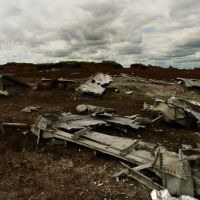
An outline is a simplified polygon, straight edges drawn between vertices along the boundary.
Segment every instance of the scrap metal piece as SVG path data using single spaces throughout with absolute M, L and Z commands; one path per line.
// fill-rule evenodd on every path
M 186 160 L 181 160 L 176 154 L 168 151 L 164 148 L 161 148 L 160 153 L 161 151 L 162 155 L 161 159 L 158 159 L 156 163 L 154 165 L 155 167 L 160 168 L 160 164 L 162 169 L 163 167 L 166 171 L 170 172 L 170 174 L 182 179 L 188 179 L 189 175 L 190 177 L 190 172 L 187 167 L 185 161 Z M 161 161 L 161 165 L 160 163 Z
M 155 102 L 154 106 L 151 110 L 155 113 L 162 113 L 164 116 L 164 120 L 170 123 L 175 122 L 183 126 L 188 127 L 193 126 L 191 125 L 195 124 L 198 126 L 199 126 L 200 120 L 200 106 L 198 106 L 198 104 L 191 101 L 191 102 L 186 100 L 174 97 L 172 97 L 165 101 L 158 99 Z
M 200 169 L 198 168 L 194 169 L 192 169 L 192 175 L 194 183 L 195 193 L 196 194 L 200 196 Z
M 136 167 L 132 168 L 136 171 L 138 171 L 150 168 L 154 165 L 151 163 L 147 163 L 149 164 L 140 165 Z
M 29 106 L 25 108 L 20 111 L 23 112 L 29 113 L 33 111 L 38 111 L 40 108 L 40 106 Z
M 9 93 L 5 90 L 0 90 L 0 95 L 7 96 L 9 96 Z
M 19 86 L 22 87 L 29 88 L 31 87 L 27 84 L 15 79 L 11 76 L 13 76 L 13 74 L 0 74 L 0 95 L 9 96 L 9 92 L 3 88 L 5 87 L 3 83 L 5 82 L 3 81 L 8 81 L 14 83 L 14 84 Z
M 104 119 L 108 118 L 112 118 L 113 117 L 113 113 L 110 113 L 105 112 L 101 113 L 93 113 L 91 116 L 98 118 Z
M 76 82 L 76 81 L 62 78 L 57 79 L 58 82 L 67 83 L 71 83 L 75 84 Z
M 112 77 L 109 75 L 101 73 L 98 73 L 94 76 L 89 77 L 89 79 L 84 83 L 80 85 L 77 89 L 83 93 L 85 93 L 97 95 L 99 96 L 103 94 L 105 90 L 105 89 L 104 85 L 109 84 L 111 81 L 112 83 Z
M 73 121 L 71 121 L 67 123 L 66 122 L 58 123 L 54 125 L 55 128 L 59 128 L 68 130 L 75 129 L 82 129 L 86 127 L 90 127 L 94 126 L 105 125 L 106 123 L 105 121 L 98 119 L 94 119 L 90 117 L 87 117 L 89 118 Z
M 38 89 L 42 89 L 57 88 L 61 89 L 66 88 L 67 84 L 75 84 L 76 82 L 77 81 L 62 78 L 56 79 L 54 79 L 42 78 L 40 83 L 38 83 L 37 88 Z
M 63 114 L 57 115 L 59 114 L 55 115 L 47 115 L 39 116 L 35 124 L 36 125 L 31 128 L 34 129 L 33 127 L 36 127 L 36 130 L 32 132 L 35 132 L 37 135 L 38 130 L 37 130 L 38 128 L 44 131 L 47 130 L 48 125 L 51 125 L 52 129 L 56 129 L 67 130 L 69 131 L 73 129 L 83 129 L 87 127 L 90 127 L 102 125 L 106 125 L 108 123 L 103 120 L 94 118 L 89 115 L 81 115 Z
M 107 108 L 98 106 L 83 104 L 81 104 L 76 107 L 76 111 L 81 114 L 95 113 L 99 113 L 108 112 L 108 113 L 110 112 L 114 112 L 114 109 L 110 108 Z
M 133 168 L 130 167 L 124 163 L 121 162 L 122 165 L 128 169 L 127 176 L 133 178 L 133 179 L 138 181 L 140 183 L 145 186 L 149 189 L 151 190 L 155 189 L 160 190 L 165 189 L 162 186 L 154 182 L 149 178 Z
M 129 95 L 133 94 L 133 91 L 125 91 L 127 92 L 124 94 Z
M 14 75 L 10 74 L 4 74 L 3 79 L 4 79 L 8 81 L 12 82 L 17 85 L 24 88 L 30 88 L 31 86 L 23 82 L 12 77 Z
M 2 123 L 3 126 L 6 127 L 4 126 L 9 127 L 27 127 L 27 124 L 23 123 L 9 123 L 6 122 Z
M 167 174 L 165 174 L 166 186 L 170 192 L 172 194 L 185 195 L 194 196 L 195 190 L 195 188 L 193 178 L 191 173 L 191 169 L 188 161 L 182 160 L 183 165 L 180 169 L 183 167 L 183 170 L 185 170 L 187 175 L 187 178 L 185 179 L 178 178 L 178 177 Z
M 185 126 L 189 126 L 188 122 L 186 118 L 186 115 L 183 109 L 179 108 L 176 107 L 162 100 L 157 99 L 155 102 L 154 106 L 152 110 L 153 112 L 157 112 L 162 114 L 163 116 L 164 114 L 164 120 L 169 123 L 177 122 L 178 123 L 181 125 Z
M 142 111 L 143 110 L 147 110 L 148 111 L 152 110 L 153 106 L 149 104 L 148 104 L 145 102 L 144 102 Z
M 128 138 L 121 137 L 108 135 L 102 133 L 96 132 L 90 130 L 91 125 L 92 124 L 88 125 L 89 129 L 87 129 L 84 122 L 91 123 L 89 119 L 94 119 L 90 116 L 86 115 L 73 115 L 67 114 L 63 115 L 48 115 L 40 116 L 36 122 L 32 127 L 32 132 L 38 136 L 38 142 L 40 138 L 56 138 L 60 139 L 81 145 L 116 157 L 127 161 L 140 166 L 133 169 L 135 174 L 135 171 L 147 168 L 153 172 L 161 178 L 164 185 L 169 189 L 170 193 L 178 195 L 184 194 L 192 196 L 194 195 L 194 192 L 198 192 L 200 187 L 198 183 L 199 179 L 194 176 L 193 169 L 191 171 L 190 160 L 197 160 L 199 157 L 192 155 L 188 156 L 184 155 L 182 151 L 178 154 L 174 152 L 168 151 L 163 147 L 158 145 Z M 79 124 L 79 121 L 84 121 L 82 130 L 75 133 L 75 135 L 73 131 L 67 132 L 65 128 L 61 128 L 60 124 L 65 124 L 66 127 L 74 123 L 74 126 Z M 130 126 L 133 120 L 125 118 L 127 120 L 122 120 L 123 123 L 120 123 L 122 127 Z M 112 119 L 105 119 L 103 120 L 99 120 L 105 123 Z M 197 181 L 193 185 L 194 177 Z M 118 125 L 119 119 L 114 119 L 116 120 Z
M 190 88 L 195 87 L 200 88 L 200 79 L 192 79 L 182 78 L 178 78 L 176 79 L 182 81 L 185 85 L 185 87 Z
M 134 129 L 145 128 L 145 126 L 140 124 L 134 120 L 123 117 L 119 117 L 115 116 L 109 119 L 106 119 L 107 122 L 114 126 L 119 127 L 129 127 Z
M 122 150 L 121 150 L 120 154 L 121 156 L 125 156 L 131 152 L 132 150 L 133 152 L 133 148 L 134 150 L 137 145 L 139 141 L 140 140 L 136 140 L 135 142 L 134 140 L 134 143 Z
M 173 85 L 176 83 L 164 81 L 153 79 L 152 79 L 147 80 L 151 83 L 158 84 L 172 85 Z
M 74 132 L 74 135 L 73 139 L 76 140 L 77 140 L 82 136 L 86 134 L 93 129 L 90 127 L 86 128 L 85 128 L 81 130 L 76 132 L 75 134 Z
M 152 163 L 147 163 L 149 164 L 140 165 L 136 167 L 132 168 L 133 170 L 138 171 L 145 169 L 151 168 L 152 167 Z M 128 168 L 124 169 L 119 172 L 115 174 L 114 175 L 113 177 L 117 178 L 124 175 L 125 173 L 127 176 L 128 172 L 128 169 L 126 169 Z
M 153 190 L 150 194 L 152 200 L 196 200 L 198 199 L 188 196 L 182 195 L 182 196 L 178 198 L 172 197 L 167 189 L 166 189 L 159 191 L 155 190 L 157 189 L 153 189 Z
M 131 119 L 137 119 L 135 118 L 139 116 L 137 113 L 136 115 L 126 116 L 124 117 Z
M 103 86 L 107 84 L 108 84 L 113 81 L 111 76 L 107 74 L 99 73 L 98 72 L 95 76 L 89 77 L 93 79 L 91 80 L 93 80 L 98 84 L 102 85 Z

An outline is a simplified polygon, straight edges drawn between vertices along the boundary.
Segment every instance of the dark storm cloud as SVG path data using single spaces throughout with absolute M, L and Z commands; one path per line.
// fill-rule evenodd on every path
M 199 38 L 195 37 L 197 38 L 190 38 L 186 41 L 182 42 L 184 43 L 179 45 L 180 47 L 189 48 L 200 48 L 200 38 L 198 37 Z

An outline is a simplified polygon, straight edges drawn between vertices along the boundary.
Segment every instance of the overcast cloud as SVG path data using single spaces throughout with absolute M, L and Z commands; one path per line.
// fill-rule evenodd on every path
M 0 63 L 15 62 L 32 62 L 36 63 L 49 62 L 56 62 L 66 60 L 103 61 L 104 60 L 114 60 L 126 66 L 136 62 L 155 65 L 185 67 L 200 67 L 200 0 L 95 0 L 58 0 L 54 1 L 50 0 L 0 0 Z

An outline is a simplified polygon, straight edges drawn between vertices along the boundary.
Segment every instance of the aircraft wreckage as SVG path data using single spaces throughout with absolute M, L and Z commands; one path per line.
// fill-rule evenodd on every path
M 11 84 L 16 85 L 23 88 L 30 88 L 30 86 L 29 85 L 22 82 L 13 78 L 14 74 L 0 74 L 0 95 L 7 96 L 11 95 L 10 94 L 5 88 L 6 88 L 6 84 L 4 83 L 9 83 L 9 85 Z
M 82 93 L 97 95 L 98 96 L 102 95 L 105 91 L 105 86 L 111 82 L 112 82 L 112 77 L 109 75 L 101 73 L 97 73 L 97 74 L 90 77 L 89 78 L 86 82 L 80 85 L 80 86 L 76 89 Z
M 200 88 L 200 79 L 192 79 L 182 78 L 178 78 L 176 79 L 182 81 L 180 82 L 185 84 L 185 87 L 190 88 Z
M 40 84 L 39 82 L 36 88 L 40 90 L 53 89 L 53 88 L 62 89 L 66 88 L 68 84 L 73 84 L 77 83 L 75 81 L 62 78 L 56 79 L 52 79 L 42 78 L 40 82 Z
M 172 97 L 167 100 L 156 99 L 154 105 L 150 105 L 144 104 L 144 109 L 152 111 L 153 114 L 162 115 L 164 116 L 164 120 L 169 123 L 176 123 L 185 127 L 200 127 L 200 102 L 191 100 L 185 100 L 180 98 Z
M 36 121 L 32 126 L 31 130 L 38 137 L 38 142 L 42 139 L 47 139 L 51 138 L 63 140 L 87 147 L 92 149 L 121 159 L 138 166 L 131 168 L 125 165 L 127 167 L 124 172 L 128 169 L 130 175 L 150 189 L 162 190 L 162 189 L 167 188 L 172 195 L 188 195 L 192 196 L 196 195 L 200 195 L 200 170 L 198 164 L 200 157 L 199 149 L 193 149 L 192 153 L 186 155 L 185 151 L 181 148 L 178 153 L 168 151 L 165 147 L 135 139 L 132 139 L 123 137 L 113 136 L 93 131 L 92 129 L 97 126 L 112 126 L 123 129 L 128 127 L 133 129 L 144 128 L 145 126 L 142 119 L 136 115 L 131 119 L 124 117 L 120 117 L 113 115 L 108 115 L 109 113 L 97 112 L 103 109 L 98 107 L 96 112 L 91 115 L 85 114 L 87 115 L 57 114 L 47 114 L 38 117 Z M 148 178 L 139 171 L 146 169 L 151 171 L 162 180 L 162 184 L 156 183 L 149 178 Z M 91 112 L 92 107 L 85 105 L 84 109 L 89 107 Z

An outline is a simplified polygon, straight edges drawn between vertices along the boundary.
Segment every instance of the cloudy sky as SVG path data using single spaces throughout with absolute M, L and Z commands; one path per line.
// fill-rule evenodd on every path
M 94 0 L 0 0 L 0 63 L 15 62 L 32 62 L 36 63 L 51 62 L 56 62 L 66 60 L 103 61 L 104 60 L 114 60 L 126 66 L 136 62 L 165 66 L 173 65 L 179 67 L 200 67 L 200 0 Z

